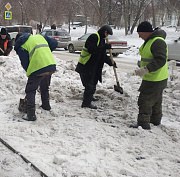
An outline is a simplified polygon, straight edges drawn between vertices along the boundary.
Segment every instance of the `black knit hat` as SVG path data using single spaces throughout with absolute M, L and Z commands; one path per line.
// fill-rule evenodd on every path
M 5 28 L 1 28 L 1 35 L 7 35 L 7 32 Z
M 101 27 L 98 31 L 98 32 L 103 33 L 104 33 L 106 30 L 108 34 L 113 35 L 113 33 L 112 28 L 108 25 L 107 24 L 102 26 Z
M 146 21 L 143 22 L 138 25 L 137 32 L 153 32 L 154 31 L 152 26 L 150 22 Z
M 16 35 L 15 42 L 16 42 L 19 38 L 20 37 L 24 34 L 20 32 Z

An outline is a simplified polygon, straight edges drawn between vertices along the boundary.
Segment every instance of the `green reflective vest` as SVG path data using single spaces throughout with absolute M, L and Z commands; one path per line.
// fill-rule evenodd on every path
M 90 59 L 91 55 L 88 51 L 88 49 L 84 46 L 86 45 L 84 45 L 80 55 L 79 61 L 78 62 L 84 65 L 86 64 L 89 59 Z M 96 32 L 95 34 L 97 34 L 98 38 L 97 47 L 99 45 L 100 39 L 99 33 Z
M 140 67 L 144 67 L 145 66 L 149 63 L 153 61 L 153 59 L 154 59 L 150 49 L 151 47 L 151 46 L 156 39 L 160 39 L 164 41 L 166 41 L 161 37 L 156 37 L 154 38 L 149 40 L 145 45 L 145 46 L 142 45 L 139 50 L 141 57 Z M 146 74 L 143 76 L 143 80 L 150 81 L 160 81 L 164 80 L 168 78 L 168 73 L 167 58 L 166 61 L 165 65 L 156 71 L 152 72 L 150 72 Z M 168 50 L 166 50 L 167 52 L 166 51 L 166 56 L 168 56 Z
M 50 49 L 48 44 L 47 42 L 42 35 L 30 35 L 28 39 L 21 47 L 28 51 L 29 55 L 29 64 L 26 75 L 29 76 L 34 72 L 38 70 L 46 67 L 50 65 L 54 65 L 56 64 Z

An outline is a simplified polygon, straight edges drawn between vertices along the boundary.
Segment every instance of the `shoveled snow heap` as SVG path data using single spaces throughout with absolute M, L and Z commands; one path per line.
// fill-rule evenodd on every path
M 98 106 L 98 110 L 84 109 L 80 107 L 82 102 L 83 88 L 78 74 L 74 71 L 76 63 L 72 62 L 67 62 L 55 57 L 58 71 L 52 77 L 52 81 L 50 89 L 50 99 L 52 110 L 49 112 L 40 108 L 41 103 L 39 91 L 37 92 L 36 99 L 36 109 L 37 121 L 33 122 L 22 121 L 22 117 L 27 115 L 18 112 L 18 107 L 19 99 L 24 97 L 24 90 L 27 79 L 26 75 L 22 68 L 17 55 L 12 54 L 8 57 L 0 57 L 1 62 L 0 69 L 1 86 L 0 95 L 1 100 L 0 105 L 1 109 L 0 114 L 0 137 L 8 143 L 21 154 L 38 167 L 42 171 L 50 177 L 117 177 L 125 176 L 132 177 L 150 177 L 154 176 L 163 177 L 167 176 L 178 177 L 180 173 L 180 87 L 180 68 L 176 67 L 173 62 L 168 62 L 170 76 L 168 82 L 168 88 L 164 90 L 163 105 L 163 114 L 162 125 L 156 127 L 151 125 L 152 129 L 148 131 L 141 128 L 137 129 L 130 129 L 129 125 L 136 122 L 138 111 L 137 103 L 138 95 L 138 89 L 141 82 L 141 78 L 122 72 L 118 73 L 118 77 L 122 84 L 124 91 L 124 95 L 114 91 L 113 86 L 115 82 L 113 71 L 111 67 L 105 66 L 103 72 L 103 83 L 97 86 L 96 96 L 101 100 L 94 103 Z M 31 169 L 30 164 L 23 163 L 19 157 L 11 152 L 0 143 L 0 177 L 28 177 L 41 175 Z

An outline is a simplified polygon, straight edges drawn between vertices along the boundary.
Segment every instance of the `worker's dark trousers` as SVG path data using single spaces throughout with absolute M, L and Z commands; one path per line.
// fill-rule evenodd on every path
M 35 108 L 35 99 L 36 91 L 40 85 L 41 99 L 43 104 L 43 102 L 45 102 L 49 101 L 49 88 L 51 79 L 51 75 L 46 75 L 44 76 L 30 76 L 28 79 L 25 91 L 26 95 L 27 102 L 27 106 L 28 110 L 30 108 Z
M 139 111 L 138 118 L 138 122 L 144 122 L 151 123 L 149 122 L 156 124 L 160 124 L 162 116 L 162 96 L 163 90 L 158 90 L 148 94 L 146 93 L 140 92 L 140 94 L 138 100 Z
M 89 74 L 84 74 L 84 73 L 82 74 L 81 72 L 80 76 L 82 83 L 85 88 L 84 94 L 83 97 L 83 104 L 85 105 L 89 105 L 91 103 L 93 96 L 94 92 L 95 94 L 96 89 L 96 85 L 98 81 L 95 81 L 94 76 Z

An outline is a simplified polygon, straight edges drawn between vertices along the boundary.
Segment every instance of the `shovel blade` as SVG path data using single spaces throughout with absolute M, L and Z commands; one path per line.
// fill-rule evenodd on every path
M 122 95 L 123 93 L 123 88 L 119 86 L 115 85 L 114 86 L 114 90 L 121 93 Z

